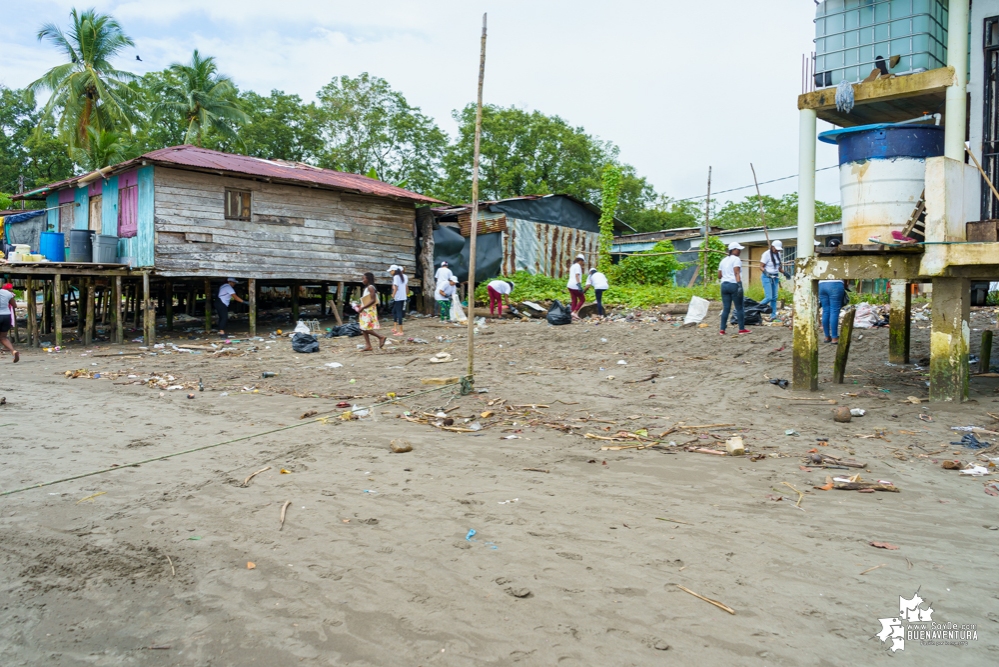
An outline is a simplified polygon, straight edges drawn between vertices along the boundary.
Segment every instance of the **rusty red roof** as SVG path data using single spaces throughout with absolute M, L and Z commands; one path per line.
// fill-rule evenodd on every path
M 189 145 L 182 145 L 155 150 L 110 168 L 112 174 L 142 163 L 152 163 L 171 167 L 231 175 L 251 176 L 278 182 L 297 183 L 419 203 L 440 204 L 444 202 L 362 175 L 323 169 L 302 163 L 265 159 L 216 151 Z M 41 194 L 73 184 L 86 175 L 81 175 L 25 193 L 24 197 Z

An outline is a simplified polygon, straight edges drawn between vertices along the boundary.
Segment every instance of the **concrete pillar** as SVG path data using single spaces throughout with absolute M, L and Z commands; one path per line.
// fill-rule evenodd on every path
M 891 307 L 889 321 L 889 362 L 895 364 L 909 364 L 911 321 L 911 294 L 908 281 L 893 279 L 890 283 L 890 303 Z
M 930 362 L 930 400 L 960 402 L 968 398 L 970 330 L 969 326 L 970 300 L 970 283 L 968 279 L 956 278 L 934 278 L 932 282 Z
M 967 116 L 968 46 L 968 33 L 970 0 L 950 0 L 948 7 L 948 36 L 947 65 L 955 69 L 955 83 L 946 89 L 945 119 L 945 137 L 944 156 L 964 163 Z
M 816 124 L 817 118 L 815 110 L 803 109 L 799 111 L 799 144 L 798 207 L 797 258 L 811 257 L 814 253 L 815 192 L 816 144 Z
M 792 389 L 802 391 L 818 391 L 818 281 L 798 275 L 795 282 L 793 330 Z

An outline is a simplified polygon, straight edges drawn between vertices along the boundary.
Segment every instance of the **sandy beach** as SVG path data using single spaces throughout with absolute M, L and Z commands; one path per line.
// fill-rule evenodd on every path
M 833 346 L 821 346 L 821 398 L 867 412 L 845 424 L 832 421 L 832 405 L 781 389 L 768 381 L 790 377 L 791 333 L 784 327 L 754 327 L 751 336 L 718 336 L 712 309 L 709 328 L 683 328 L 675 321 L 628 321 L 555 327 L 539 322 L 491 322 L 476 338 L 477 393 L 462 397 L 451 387 L 381 406 L 359 419 L 343 420 L 337 403 L 365 406 L 429 389 L 420 379 L 463 374 L 466 332 L 425 318 L 407 322 L 407 336 L 380 352 L 360 353 L 357 338 L 321 339 L 319 354 L 293 354 L 288 337 L 233 343 L 231 354 L 173 352 L 170 344 L 206 346 L 218 340 L 175 332 L 162 350 L 142 351 L 137 344 L 25 351 L 18 365 L 0 357 L 1 492 L 112 467 L 110 472 L 0 497 L 0 665 L 38 665 L 866 665 L 898 660 L 915 665 L 987 665 L 999 661 L 999 499 L 986 492 L 999 473 L 974 478 L 940 467 L 945 459 L 982 463 L 999 452 L 948 444 L 962 438 L 955 426 L 999 427 L 999 378 L 972 378 L 970 402 L 959 405 L 928 404 L 924 369 L 886 364 L 888 329 L 856 331 L 845 385 L 831 384 Z M 899 616 L 899 599 L 918 592 L 936 623 L 975 624 L 978 637 L 962 646 L 926 646 L 910 639 L 894 654 L 877 636 L 881 619 Z M 821 491 L 827 477 L 859 474 L 866 481 L 888 480 L 899 492 Z M 644 441 L 606 440 L 621 431 L 656 436 L 675 427 L 656 448 L 601 450 Z M 685 447 L 717 448 L 739 433 L 749 453 L 734 458 L 687 451 Z M 810 461 L 809 451 L 866 464 L 864 469 L 824 468 Z M 913 325 L 913 362 L 928 355 L 929 327 Z M 990 309 L 973 312 L 972 328 L 988 328 L 996 315 Z M 132 463 L 222 442 L 226 444 L 129 468 Z M 391 453 L 391 439 L 411 442 L 411 453 Z M 443 410 L 460 432 L 435 427 Z M 455 361 L 432 365 L 428 359 L 449 351 Z M 734 615 L 689 593 L 681 587 L 732 608 Z

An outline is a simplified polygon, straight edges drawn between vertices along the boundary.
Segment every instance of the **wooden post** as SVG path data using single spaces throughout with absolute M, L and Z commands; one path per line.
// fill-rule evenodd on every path
M 337 322 L 338 326 L 342 326 L 342 314 L 346 295 L 345 292 L 345 286 L 344 281 L 338 281 L 336 297 L 334 304 L 334 316 Z
M 43 281 L 43 300 L 42 323 L 42 333 L 47 335 L 50 331 L 51 322 L 50 317 L 50 310 L 51 290 L 48 281 Z
M 426 315 L 431 314 L 436 302 L 435 297 L 436 284 L 434 279 L 435 269 L 434 257 L 435 245 L 433 234 L 434 217 L 429 207 L 421 207 L 416 209 L 416 218 L 422 240 L 419 259 L 423 275 L 423 281 L 421 293 L 423 298 L 421 311 Z
M 856 311 L 855 307 L 851 305 L 842 310 L 843 316 L 834 364 L 833 377 L 834 383 L 843 384 L 853 330 Z
M 299 284 L 297 281 L 293 281 L 291 288 L 291 318 L 294 325 L 299 319 L 300 315 Z
M 96 287 L 94 277 L 86 278 L 86 297 L 85 308 L 84 345 L 88 346 L 93 344 L 95 317 L 95 291 Z
M 133 289 L 132 305 L 133 321 L 132 328 L 137 330 L 138 326 L 140 309 L 140 303 L 139 294 L 140 286 L 136 284 Z
M 970 285 L 968 278 L 933 278 L 932 283 L 931 308 L 930 383 L 929 396 L 931 401 L 962 402 L 968 399 L 968 369 Z
M 166 327 L 168 331 L 173 331 L 173 303 L 174 299 L 172 282 L 166 281 L 164 289 L 165 312 L 166 318 Z
M 712 166 L 709 167 L 707 182 L 707 193 L 705 215 L 705 227 L 703 244 L 701 250 L 701 261 L 702 285 L 707 285 L 709 281 L 713 277 L 708 275 L 707 267 L 708 245 L 708 241 L 710 234 L 710 214 L 711 192 L 711 186 Z
M 114 342 L 118 344 L 124 344 L 122 303 L 122 280 L 121 276 L 115 276 L 112 299 L 113 303 L 113 310 L 112 310 L 115 329 L 114 334 Z
M 248 303 L 249 335 L 251 338 L 256 337 L 257 333 L 257 280 L 251 277 L 248 281 Z M 324 298 L 324 308 L 325 306 L 325 296 Z
M 204 282 L 205 300 L 204 314 L 205 322 L 205 333 L 210 333 L 211 329 L 211 317 L 213 301 L 211 297 L 211 281 L 207 278 Z
M 484 12 L 480 46 L 480 57 L 478 78 L 476 116 L 474 134 L 471 190 L 472 206 L 470 224 L 468 277 L 469 292 L 467 314 L 468 318 L 467 347 L 467 382 L 474 385 L 474 299 L 477 244 L 480 151 L 483 108 L 483 91 L 487 36 L 487 16 Z
M 889 346 L 889 362 L 896 364 L 909 364 L 911 322 L 911 294 L 908 281 L 893 279 L 890 282 Z
M 143 318 L 145 345 L 152 347 L 155 343 L 155 311 L 152 304 L 149 272 L 143 273 Z
M 986 373 L 990 371 L 991 354 L 993 338 L 993 330 L 986 330 L 982 331 L 981 344 L 979 358 L 978 373 Z
M 36 297 L 34 283 L 34 279 L 28 278 L 25 282 L 26 286 L 25 293 L 27 317 L 26 315 L 27 343 L 28 347 L 35 347 L 36 338 L 35 337 L 35 330 L 37 325 L 36 318 L 37 313 L 35 299 Z
M 185 311 L 188 316 L 193 316 L 194 312 L 195 293 L 194 290 L 188 289 L 185 300 Z
M 53 284 L 54 310 L 55 346 L 62 346 L 63 342 L 63 333 L 62 329 L 63 321 L 63 298 L 61 274 L 54 274 Z

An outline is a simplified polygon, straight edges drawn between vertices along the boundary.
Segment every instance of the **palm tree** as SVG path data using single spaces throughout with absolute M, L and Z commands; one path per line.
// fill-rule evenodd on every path
M 198 50 L 194 50 L 190 64 L 174 63 L 167 71 L 171 75 L 158 84 L 154 92 L 160 99 L 155 108 L 154 117 L 160 118 L 173 114 L 180 117 L 186 127 L 184 142 L 190 144 L 203 145 L 206 131 L 211 130 L 234 143 L 239 141 L 234 125 L 246 122 L 250 119 L 240 106 L 237 88 L 230 77 L 219 74 L 214 57 L 202 57 Z
M 93 127 L 87 127 L 88 139 L 86 147 L 71 147 L 70 156 L 84 171 L 91 172 L 125 161 L 131 158 L 134 151 L 130 145 L 125 142 L 126 136 L 113 131 L 99 130 Z
M 53 118 L 58 114 L 56 126 L 69 140 L 70 144 L 86 147 L 89 140 L 88 127 L 109 131 L 129 124 L 137 118 L 131 104 L 136 94 L 127 84 L 136 78 L 133 74 L 115 69 L 109 61 L 127 46 L 134 46 L 132 39 L 126 35 L 118 22 L 111 16 L 97 13 L 92 9 L 80 13 L 74 8 L 71 12 L 71 25 L 67 34 L 54 24 L 45 24 L 38 32 L 38 41 L 47 40 L 63 52 L 69 62 L 54 67 L 28 87 L 33 92 L 48 90 L 52 93 L 43 110 L 44 117 Z

